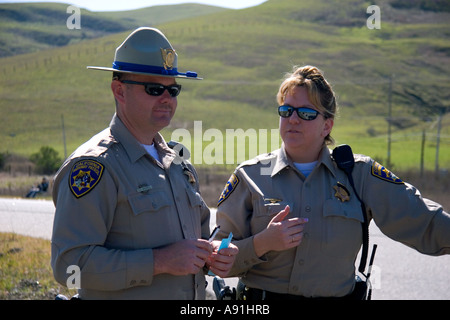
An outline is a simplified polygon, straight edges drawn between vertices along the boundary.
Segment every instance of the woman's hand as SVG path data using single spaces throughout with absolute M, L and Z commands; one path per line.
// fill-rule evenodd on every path
M 295 247 L 301 243 L 303 236 L 304 224 L 308 222 L 308 218 L 293 218 L 284 220 L 290 211 L 290 207 L 286 206 L 284 210 L 281 211 L 271 220 L 266 229 L 255 235 L 253 240 L 256 255 L 259 257 L 270 251 L 280 251 Z

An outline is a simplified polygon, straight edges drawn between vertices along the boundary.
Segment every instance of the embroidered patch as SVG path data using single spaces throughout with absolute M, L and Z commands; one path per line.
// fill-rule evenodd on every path
M 373 176 L 374 176 L 383 180 L 398 184 L 402 184 L 404 182 L 394 174 L 377 162 L 375 161 L 372 166 L 371 172 Z
M 226 184 L 224 189 L 220 197 L 218 202 L 218 206 L 225 200 L 229 197 L 229 195 L 233 192 L 237 185 L 238 185 L 239 181 L 238 177 L 233 173 L 230 178 Z
M 80 160 L 73 165 L 70 175 L 69 182 L 69 186 L 71 190 L 75 197 L 79 198 L 83 196 L 89 192 L 97 185 L 101 178 L 104 168 L 102 164 L 96 161 L 92 160 Z

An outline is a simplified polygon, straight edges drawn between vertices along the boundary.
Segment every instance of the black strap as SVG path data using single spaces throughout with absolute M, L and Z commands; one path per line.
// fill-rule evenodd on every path
M 354 159 L 352 150 L 350 146 L 346 145 L 342 145 L 337 147 L 333 150 L 333 157 L 338 167 L 344 171 L 348 177 L 351 186 L 359 202 L 360 202 L 363 215 L 362 230 L 362 234 L 363 246 L 362 250 L 360 263 L 358 271 L 363 274 L 365 269 L 367 260 L 369 243 L 369 228 L 365 205 L 357 193 L 352 175 L 352 171 L 354 166 Z
M 363 245 L 360 264 L 358 269 L 360 273 L 364 273 L 365 268 L 368 254 L 369 240 L 369 227 L 367 219 L 365 204 L 364 203 L 360 198 L 356 191 L 356 189 L 354 185 L 353 179 L 351 174 L 348 174 L 348 177 L 353 190 L 354 190 L 356 196 L 360 202 L 363 215 L 362 229 L 363 235 Z

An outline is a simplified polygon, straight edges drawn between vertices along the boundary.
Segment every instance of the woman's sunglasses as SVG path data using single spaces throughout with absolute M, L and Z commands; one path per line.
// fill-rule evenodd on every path
M 181 91 L 181 85 L 177 84 L 175 84 L 167 86 L 161 84 L 155 83 L 144 82 L 140 82 L 128 80 L 121 80 L 122 83 L 130 84 L 143 85 L 145 86 L 145 89 L 146 93 L 152 96 L 161 96 L 164 92 L 166 90 L 168 91 L 170 96 L 174 97 L 178 96 Z
M 289 118 L 292 115 L 295 110 L 298 116 L 298 117 L 304 120 L 309 121 L 316 119 L 316 117 L 320 114 L 322 114 L 318 111 L 307 107 L 301 107 L 295 108 L 291 106 L 285 105 L 279 106 L 278 113 L 281 117 L 285 118 Z

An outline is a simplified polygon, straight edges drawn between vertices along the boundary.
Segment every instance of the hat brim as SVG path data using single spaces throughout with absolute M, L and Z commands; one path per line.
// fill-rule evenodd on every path
M 166 75 L 158 73 L 139 72 L 135 71 L 117 70 L 119 69 L 105 67 L 89 66 L 87 66 L 87 69 L 116 72 L 121 73 L 132 74 L 147 75 L 163 77 L 172 78 L 186 79 L 197 80 L 203 80 L 203 78 L 197 77 L 187 76 L 183 74 L 170 75 Z

